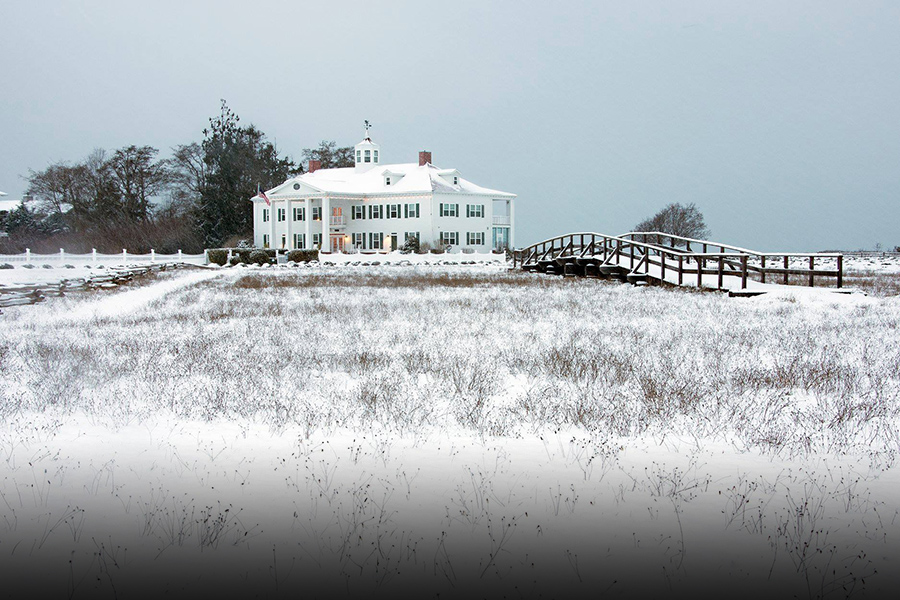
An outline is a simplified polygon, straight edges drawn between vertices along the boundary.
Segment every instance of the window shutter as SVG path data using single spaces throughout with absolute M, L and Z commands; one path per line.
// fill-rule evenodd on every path
M 459 214 L 459 205 L 457 204 L 454 205 L 455 209 L 454 212 L 457 217 Z

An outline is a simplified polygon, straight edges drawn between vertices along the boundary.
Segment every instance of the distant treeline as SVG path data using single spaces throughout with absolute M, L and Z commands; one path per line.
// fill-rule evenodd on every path
M 171 158 L 158 158 L 159 150 L 153 147 L 132 145 L 110 152 L 97 148 L 78 163 L 58 162 L 41 171 L 29 170 L 27 196 L 19 208 L 8 213 L 0 227 L 9 235 L 0 239 L 0 252 L 15 253 L 30 247 L 34 252 L 56 252 L 60 247 L 72 252 L 86 252 L 94 248 L 102 252 L 119 252 L 123 247 L 135 252 L 154 250 L 165 253 L 177 251 L 198 252 L 204 248 L 234 245 L 238 239 L 252 236 L 252 210 L 248 199 L 256 194 L 258 185 L 266 190 L 305 170 L 288 156 L 280 156 L 274 144 L 255 125 L 240 126 L 240 118 L 222 101 L 220 115 L 209 119 L 209 126 L 203 130 L 203 140 L 173 147 Z M 303 149 L 303 160 L 320 160 L 323 168 L 353 166 L 352 147 L 337 147 L 334 141 L 322 141 L 318 147 Z

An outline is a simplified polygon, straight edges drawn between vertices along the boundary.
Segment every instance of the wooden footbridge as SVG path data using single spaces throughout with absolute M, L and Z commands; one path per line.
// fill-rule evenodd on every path
M 790 285 L 815 285 L 823 280 L 839 289 L 843 287 L 843 256 L 836 253 L 810 253 L 760 252 L 716 242 L 682 237 L 660 232 L 633 232 L 617 236 L 594 233 L 573 233 L 546 240 L 513 253 L 513 266 L 526 270 L 570 276 L 613 278 L 635 284 L 660 283 L 728 291 L 731 296 L 758 295 Z

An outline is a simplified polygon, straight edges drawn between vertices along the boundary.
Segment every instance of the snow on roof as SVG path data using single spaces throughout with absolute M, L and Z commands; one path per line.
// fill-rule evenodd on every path
M 309 191 L 295 191 L 294 184 L 300 184 L 317 192 L 363 196 L 383 194 L 391 195 L 421 193 L 446 192 L 504 197 L 515 197 L 515 194 L 482 187 L 460 177 L 456 186 L 441 176 L 458 172 L 454 169 L 440 169 L 430 164 L 421 166 L 416 163 L 404 163 L 402 164 L 375 165 L 365 172 L 358 172 L 355 167 L 324 169 L 294 177 L 266 192 L 267 196 L 280 196 L 307 195 Z M 402 175 L 399 180 L 394 180 L 390 186 L 385 186 L 384 175 Z
M 9 199 L 0 199 L 0 211 L 12 211 L 16 209 L 20 206 L 22 201 L 19 199 L 15 200 Z

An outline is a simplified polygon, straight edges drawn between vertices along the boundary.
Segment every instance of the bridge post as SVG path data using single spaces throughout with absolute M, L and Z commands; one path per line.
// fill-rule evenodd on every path
M 809 270 L 810 268 L 809 277 L 809 287 L 814 287 L 814 257 L 810 255 L 809 260 Z
M 660 278 L 663 282 L 665 281 L 666 265 L 666 259 L 664 250 L 660 250 L 659 253 L 660 261 L 660 265 L 661 271 Z
M 702 277 L 703 265 L 706 259 L 702 257 L 697 257 L 696 261 L 697 265 L 697 287 L 702 289 Z
M 717 274 L 718 278 L 717 289 L 721 290 L 723 287 L 723 279 L 724 261 L 724 257 L 720 254 L 718 258 L 718 266 L 717 268 L 718 272 Z
M 765 283 L 766 281 L 766 270 L 765 272 L 766 264 L 766 259 L 765 255 L 761 255 L 760 257 L 761 263 L 761 283 Z
M 683 255 L 679 254 L 678 257 L 678 284 L 680 287 L 683 283 Z
M 748 257 L 745 253 L 741 257 L 741 289 L 746 289 L 747 285 L 747 277 L 748 273 L 747 269 L 748 263 Z
M 842 284 L 843 256 L 838 254 L 837 261 L 837 288 L 842 288 Z
M 788 275 L 787 271 L 789 267 L 789 258 L 786 254 L 783 259 L 784 270 L 785 270 L 783 277 L 783 281 L 784 285 L 788 285 Z

